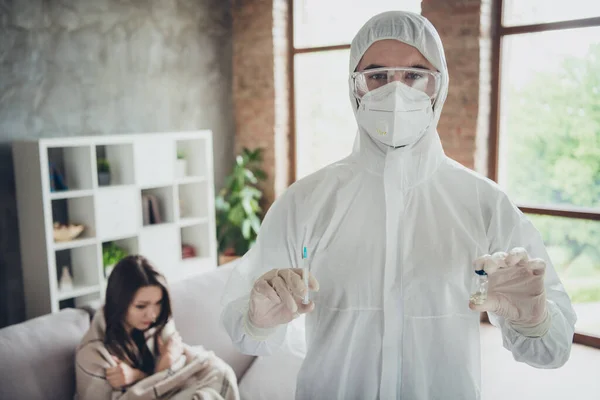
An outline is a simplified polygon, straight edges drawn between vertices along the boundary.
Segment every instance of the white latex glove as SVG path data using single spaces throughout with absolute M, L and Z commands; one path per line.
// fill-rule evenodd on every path
M 246 332 L 255 337 L 265 337 L 279 325 L 288 323 L 302 314 L 310 312 L 314 309 L 314 303 L 310 300 L 308 304 L 301 304 L 307 290 L 319 291 L 319 284 L 313 276 L 309 274 L 309 289 L 305 285 L 302 278 L 303 269 L 290 269 L 274 269 L 266 273 L 256 280 L 250 295 L 249 308 L 245 325 Z
M 543 336 L 548 330 L 551 324 L 550 315 L 547 310 L 544 279 L 546 264 L 543 259 L 530 259 L 527 251 L 523 248 L 514 248 L 508 253 L 500 252 L 478 258 L 474 263 L 477 270 L 483 269 L 489 276 L 487 301 L 480 305 L 469 303 L 471 309 L 482 312 L 491 312 L 505 319 L 512 328 L 525 336 L 534 337 Z

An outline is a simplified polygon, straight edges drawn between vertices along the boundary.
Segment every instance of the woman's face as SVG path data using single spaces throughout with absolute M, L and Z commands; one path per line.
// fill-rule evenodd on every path
M 160 314 L 162 299 L 162 289 L 158 286 L 148 286 L 138 289 L 128 309 L 125 322 L 126 329 L 130 332 L 134 328 L 143 331 L 149 328 L 153 322 L 157 319 Z

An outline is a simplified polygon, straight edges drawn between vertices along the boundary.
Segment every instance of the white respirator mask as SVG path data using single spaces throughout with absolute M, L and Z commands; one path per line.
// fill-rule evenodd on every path
M 412 144 L 419 140 L 425 133 L 434 120 L 433 103 L 431 98 L 424 92 L 409 86 L 399 81 L 394 81 L 366 93 L 360 98 L 357 113 L 357 122 L 374 139 L 386 145 L 394 147 L 400 147 Z

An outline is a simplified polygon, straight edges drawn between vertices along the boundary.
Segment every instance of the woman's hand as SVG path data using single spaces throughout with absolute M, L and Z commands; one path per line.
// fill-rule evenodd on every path
M 123 362 L 115 356 L 112 356 L 117 365 L 106 369 L 106 378 L 110 385 L 115 389 L 120 389 L 140 380 L 146 377 L 146 376 L 143 372 L 131 367 L 127 363 Z
M 169 338 L 165 344 L 160 336 L 158 338 L 158 343 L 159 357 L 158 362 L 156 365 L 155 372 L 159 372 L 165 370 L 169 368 L 182 356 L 184 348 L 183 346 L 181 337 L 178 332 L 174 332 Z

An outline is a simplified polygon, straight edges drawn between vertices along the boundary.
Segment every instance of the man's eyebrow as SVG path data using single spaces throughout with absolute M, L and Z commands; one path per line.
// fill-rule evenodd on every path
M 364 70 L 367 70 L 379 68 L 385 68 L 387 67 L 382 65 L 376 64 L 371 64 L 364 68 Z M 410 68 L 415 68 L 419 69 L 430 70 L 430 69 L 422 64 L 418 64 L 418 63 L 410 66 Z
M 364 70 L 366 70 L 379 68 L 383 68 L 386 66 L 375 64 L 371 64 L 364 68 Z

